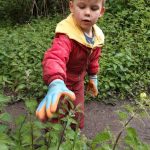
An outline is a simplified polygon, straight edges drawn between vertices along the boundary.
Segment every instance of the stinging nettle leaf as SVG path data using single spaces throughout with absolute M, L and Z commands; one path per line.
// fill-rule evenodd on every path
M 15 90 L 17 92 L 26 88 L 26 85 L 24 84 L 20 84 L 20 86 L 19 84 Z

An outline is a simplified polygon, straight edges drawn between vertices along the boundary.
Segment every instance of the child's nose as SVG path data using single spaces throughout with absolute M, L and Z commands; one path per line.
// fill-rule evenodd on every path
M 85 14 L 86 16 L 90 16 L 90 9 L 88 8 L 86 9 L 85 10 Z

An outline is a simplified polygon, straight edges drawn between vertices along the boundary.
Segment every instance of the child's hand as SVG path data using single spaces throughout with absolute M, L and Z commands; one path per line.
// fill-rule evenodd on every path
M 94 76 L 89 76 L 89 81 L 87 87 L 87 92 L 93 96 L 97 96 L 98 95 L 98 91 L 97 84 L 98 86 L 97 79 L 97 75 L 92 75 Z
M 56 111 L 57 107 L 59 101 L 61 96 L 68 96 L 71 100 L 75 100 L 75 94 L 67 88 L 64 82 L 65 81 L 59 80 L 61 79 L 57 79 L 55 80 L 50 83 L 48 92 L 44 99 L 42 100 L 38 107 L 36 111 L 36 116 L 42 121 L 44 121 L 48 119 L 46 118 L 51 118 L 54 112 Z

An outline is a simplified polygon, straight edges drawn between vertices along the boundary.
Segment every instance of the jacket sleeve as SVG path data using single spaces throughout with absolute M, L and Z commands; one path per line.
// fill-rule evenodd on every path
M 88 75 L 96 75 L 98 73 L 99 69 L 99 60 L 101 53 L 101 48 L 97 48 L 97 49 L 92 52 L 94 53 L 92 53 L 89 61 L 88 70 L 87 71 Z
M 43 70 L 43 79 L 47 85 L 51 83 L 54 79 L 60 79 L 65 81 L 66 77 L 66 65 L 69 59 L 69 53 L 70 55 L 72 45 L 71 41 L 66 35 L 62 34 L 56 34 L 56 35 L 53 41 L 51 48 L 50 48 L 45 52 L 44 57 L 42 62 Z

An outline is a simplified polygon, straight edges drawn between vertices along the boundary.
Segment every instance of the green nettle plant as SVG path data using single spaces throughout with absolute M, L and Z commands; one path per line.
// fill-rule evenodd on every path
M 62 149 L 66 150 L 71 149 L 79 149 L 79 150 L 83 148 L 87 149 L 86 141 L 87 139 L 83 137 L 81 137 L 78 127 L 78 123 L 73 119 L 75 115 L 76 112 L 80 112 L 79 107 L 77 105 L 76 109 L 72 103 L 68 101 L 70 105 L 69 105 L 72 109 L 69 111 L 65 104 L 67 103 L 62 103 L 62 109 L 60 109 L 57 115 L 63 115 L 65 110 L 69 114 L 59 119 L 57 124 L 51 123 L 50 122 L 44 123 L 39 122 L 35 117 L 35 110 L 37 106 L 37 102 L 35 100 L 31 99 L 25 102 L 26 107 L 27 109 L 27 113 L 18 117 L 14 119 L 8 114 L 9 113 L 4 112 L 3 107 L 1 107 L 0 122 L 1 124 L 0 129 L 0 138 L 1 150 L 5 150 L 9 149 L 16 150 L 24 149 L 28 148 L 34 150 L 34 149 L 41 150 L 49 149 L 58 150 Z M 8 99 L 7 97 L 1 95 L 0 99 L 0 103 L 4 104 L 4 101 Z M 14 128 L 10 128 L 8 124 L 13 123 L 15 127 Z M 76 125 L 76 129 L 75 127 L 73 131 L 70 124 Z
M 105 100 L 110 99 L 114 100 L 118 98 L 121 99 L 132 97 L 142 91 L 148 91 L 150 80 L 150 70 L 149 65 L 150 59 L 150 54 L 149 47 L 150 49 L 149 38 L 150 34 L 149 30 L 150 24 L 149 22 L 150 18 L 150 8 L 144 0 L 135 1 L 137 0 L 125 1 L 112 1 L 106 5 L 106 12 L 104 16 L 98 24 L 102 29 L 106 37 L 105 44 L 102 51 L 102 55 L 100 61 L 99 88 L 100 93 L 98 99 Z M 57 16 L 52 18 L 31 20 L 33 21 L 24 25 L 8 26 L 1 25 L 0 30 L 0 67 L 1 65 L 0 74 L 0 87 L 2 92 L 12 96 L 12 101 L 15 101 L 23 99 L 28 99 L 32 97 L 38 99 L 43 96 L 47 89 L 42 80 L 42 68 L 41 63 L 45 50 L 49 48 L 53 38 L 56 25 L 62 18 Z
M 139 98 L 134 105 L 128 105 L 124 106 L 122 110 L 117 112 L 119 117 L 122 124 L 122 127 L 120 131 L 117 135 L 113 135 L 111 131 L 107 129 L 99 133 L 92 139 L 86 139 L 85 135 L 81 134 L 80 130 L 78 127 L 78 123 L 73 119 L 76 112 L 80 112 L 78 105 L 75 109 L 72 102 L 68 101 L 72 110 L 68 110 L 65 103 L 62 104 L 62 108 L 55 116 L 64 114 L 64 109 L 66 113 L 68 111 L 67 115 L 60 119 L 57 124 L 48 122 L 44 123 L 39 122 L 35 117 L 35 110 L 37 106 L 37 102 L 33 99 L 27 100 L 25 103 L 27 111 L 26 114 L 20 116 L 14 119 L 11 115 L 4 111 L 3 107 L 9 100 L 9 98 L 2 95 L 0 95 L 1 112 L 0 117 L 0 140 L 1 150 L 9 150 L 7 149 L 16 150 L 23 150 L 27 148 L 33 150 L 52 150 L 50 149 L 57 150 L 116 150 L 122 148 L 130 150 L 132 149 L 135 150 L 139 149 L 144 150 L 149 150 L 149 145 L 141 141 L 135 129 L 130 126 L 130 122 L 135 118 L 141 119 L 141 116 L 145 115 L 144 116 L 150 119 L 149 112 L 148 114 L 150 103 L 150 98 L 145 93 L 141 93 Z M 10 123 L 14 123 L 14 127 L 10 129 Z M 76 128 L 72 129 L 71 124 L 76 125 Z
M 54 28 L 57 20 L 49 21 L 47 18 L 44 22 L 44 20 L 39 21 L 37 20 L 33 21 L 35 26 L 30 25 L 32 24 L 27 24 L 23 27 L 14 27 L 14 29 L 10 28 L 10 27 L 0 30 L 0 36 L 2 37 L 0 41 L 0 64 L 1 68 L 0 73 L 0 86 L 4 91 L 6 90 L 9 95 L 12 95 L 12 100 L 25 99 L 25 97 L 29 97 L 34 96 L 39 97 L 44 94 L 43 93 L 43 89 L 44 91 L 46 89 L 43 83 L 42 78 L 42 68 L 41 63 L 43 56 L 44 51 L 49 47 L 50 42 L 54 35 Z
M 150 31 L 149 33 L 150 21 L 149 23 L 150 16 L 148 4 L 143 0 L 136 1 L 136 0 L 127 1 L 127 0 L 116 1 L 112 0 L 112 2 L 106 10 L 106 14 L 104 15 L 104 19 L 100 22 L 100 26 L 101 26 L 106 36 L 106 40 L 105 45 L 103 49 L 102 56 L 100 63 L 101 68 L 99 82 L 100 86 L 99 86 L 101 93 L 99 98 L 107 99 L 108 95 L 113 98 L 114 95 L 116 95 L 123 99 L 128 96 L 138 95 L 137 94 L 142 91 L 148 91 L 150 80 L 149 75 L 150 77 L 150 70 L 149 66 L 150 58 L 150 54 L 149 47 L 150 49 L 149 39 Z M 118 4 L 122 3 L 122 5 Z

